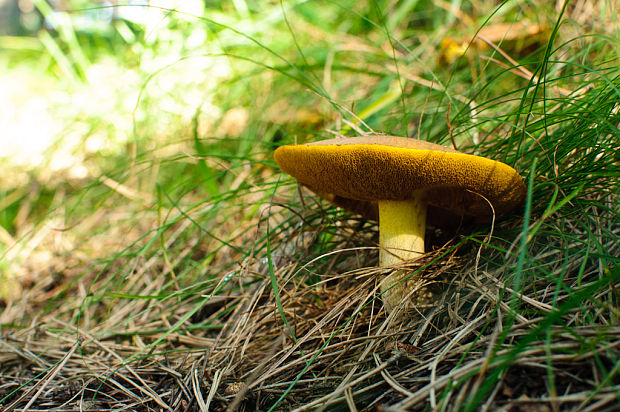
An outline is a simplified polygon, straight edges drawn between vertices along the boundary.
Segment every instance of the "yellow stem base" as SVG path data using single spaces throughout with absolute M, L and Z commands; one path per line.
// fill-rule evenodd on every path
M 425 233 L 427 205 L 424 199 L 423 192 L 418 192 L 411 200 L 401 201 L 379 201 L 379 213 L 380 247 L 379 262 L 380 266 L 390 266 L 414 259 L 424 254 L 424 237 Z M 407 295 L 410 289 L 407 285 L 408 281 L 404 279 L 409 273 L 404 270 L 397 270 L 382 281 L 381 288 L 384 304 L 389 312 Z

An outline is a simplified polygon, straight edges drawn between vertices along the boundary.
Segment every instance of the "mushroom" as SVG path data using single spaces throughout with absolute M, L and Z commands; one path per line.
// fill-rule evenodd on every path
M 487 158 L 466 154 L 432 143 L 410 138 L 379 135 L 349 138 L 338 138 L 300 145 L 286 145 L 275 150 L 274 157 L 280 168 L 322 197 L 340 206 L 379 220 L 379 266 L 386 267 L 397 265 L 420 257 L 424 252 L 424 242 L 427 218 L 436 225 L 449 216 L 489 218 L 512 209 L 524 200 L 526 188 L 521 176 L 510 166 Z M 381 288 L 384 304 L 389 311 L 398 305 L 408 292 L 405 279 L 409 274 L 403 270 L 396 270 L 382 281 Z

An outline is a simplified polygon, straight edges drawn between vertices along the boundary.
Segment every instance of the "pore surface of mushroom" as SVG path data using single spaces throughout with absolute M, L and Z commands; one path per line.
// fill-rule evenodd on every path
M 428 214 L 438 224 L 444 216 L 481 217 L 486 218 L 509 211 L 523 201 L 526 191 L 522 178 L 513 168 L 503 163 L 486 158 L 462 153 L 446 147 L 410 138 L 379 135 L 331 139 L 307 144 L 282 146 L 275 151 L 274 158 L 281 168 L 320 196 L 340 206 L 379 220 L 379 265 L 390 266 L 414 259 L 424 253 L 424 238 Z M 407 274 L 401 270 L 385 278 L 381 285 L 385 306 L 390 309 L 397 305 L 408 291 L 403 279 Z

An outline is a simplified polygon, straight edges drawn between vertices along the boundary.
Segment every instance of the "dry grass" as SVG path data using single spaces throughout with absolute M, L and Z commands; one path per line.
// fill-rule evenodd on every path
M 350 271 L 350 267 L 363 267 L 376 258 L 376 249 L 358 246 L 371 243 L 375 229 L 350 220 L 333 232 L 334 252 L 300 265 L 297 255 L 300 247 L 310 248 L 324 230 L 334 230 L 330 217 L 309 215 L 305 232 L 281 224 L 272 240 L 274 274 L 281 292 L 274 296 L 268 264 L 250 256 L 242 262 L 235 277 L 225 285 L 204 284 L 194 298 L 137 299 L 133 298 L 102 299 L 96 304 L 85 304 L 84 284 L 77 281 L 67 294 L 77 294 L 72 311 L 66 303 L 32 318 L 32 323 L 3 333 L 0 354 L 3 374 L 0 387 L 4 410 L 74 410 L 78 407 L 91 410 L 263 410 L 277 403 L 276 410 L 353 409 L 363 404 L 363 410 L 390 410 L 440 408 L 464 409 L 483 385 L 488 394 L 481 402 L 483 410 L 612 410 L 617 403 L 620 386 L 617 375 L 620 341 L 617 307 L 586 298 L 591 291 L 617 296 L 618 278 L 608 281 L 593 262 L 575 257 L 569 268 L 554 266 L 561 261 L 562 249 L 550 244 L 543 258 L 553 269 L 568 274 L 559 285 L 537 278 L 518 296 L 502 281 L 514 266 L 517 255 L 508 244 L 505 249 L 482 244 L 479 263 L 463 257 L 477 253 L 456 243 L 427 254 L 423 266 L 424 280 L 417 286 L 434 290 L 436 303 L 387 316 L 377 298 L 377 284 L 386 269 L 370 268 Z M 44 289 L 33 288 L 4 312 L 14 314 L 4 322 L 19 322 L 23 315 L 46 302 L 44 290 L 52 287 L 50 278 L 37 280 Z M 143 295 L 156 294 L 166 281 L 166 276 L 150 276 L 163 268 L 144 259 L 132 269 L 140 275 L 131 280 Z M 72 268 L 59 268 L 47 277 L 71 277 Z M 106 273 L 93 283 L 91 290 L 105 289 Z M 618 243 L 604 244 L 612 254 L 620 252 Z M 310 273 L 319 276 L 311 285 L 305 281 Z M 504 265 L 495 265 L 499 255 L 507 255 Z M 81 326 L 75 329 L 75 317 L 78 310 Z M 576 297 L 588 306 L 573 304 Z M 277 222 L 280 211 L 271 218 Z

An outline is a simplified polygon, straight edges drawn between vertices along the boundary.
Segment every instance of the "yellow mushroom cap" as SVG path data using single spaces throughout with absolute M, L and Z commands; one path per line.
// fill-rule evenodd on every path
M 522 202 L 525 198 L 526 188 L 520 175 L 511 167 L 503 163 L 482 157 L 461 153 L 455 150 L 431 143 L 410 138 L 387 136 L 364 136 L 349 138 L 339 138 L 301 145 L 290 145 L 279 147 L 274 154 L 275 160 L 283 170 L 321 196 L 341 206 L 371 216 L 371 212 L 363 213 L 380 200 L 405 200 L 410 198 L 414 192 L 424 190 L 427 203 L 432 207 L 444 209 L 458 215 L 489 217 L 493 213 L 488 202 L 492 204 L 496 215 L 508 211 Z

